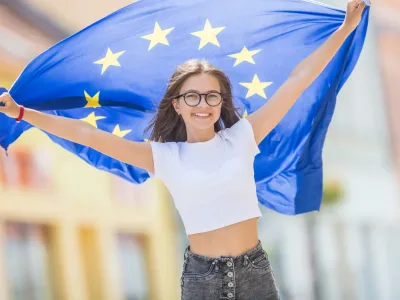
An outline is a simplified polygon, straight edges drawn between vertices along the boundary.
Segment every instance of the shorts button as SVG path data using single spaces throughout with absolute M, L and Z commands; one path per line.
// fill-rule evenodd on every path
M 233 277 L 233 273 L 231 272 L 229 272 L 227 273 L 228 277 Z
M 229 282 L 228 285 L 229 287 L 233 287 L 234 286 L 233 282 Z
M 228 267 L 231 267 L 232 266 L 232 262 L 230 261 L 228 261 L 227 264 Z
M 230 299 L 231 297 L 232 299 L 233 295 L 232 293 L 228 293 L 227 295 Z

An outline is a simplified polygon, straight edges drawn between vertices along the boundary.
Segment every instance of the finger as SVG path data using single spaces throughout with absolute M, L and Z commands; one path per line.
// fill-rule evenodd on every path
M 362 12 L 366 6 L 366 3 L 364 1 L 359 5 L 358 10 L 359 8 Z
M 0 97 L 0 107 L 4 107 L 6 102 L 6 95 L 5 97 L 6 93 L 3 93 Z
M 358 0 L 356 1 L 355 2 L 355 7 L 357 7 L 357 8 L 363 5 L 364 4 L 365 6 L 365 1 L 368 1 L 366 0 Z
M 366 3 L 370 3 L 370 1 L 369 0 L 361 0 L 359 3 L 359 7 L 363 8 L 368 4 Z
M 5 96 L 9 94 L 8 92 L 3 90 L 2 92 L 0 88 L 0 99 L 7 97 Z
M 351 2 L 350 0 L 350 4 L 354 7 L 356 7 L 360 5 L 364 0 L 352 0 Z
M 360 5 L 362 1 L 363 0 L 351 0 L 353 1 L 349 1 L 349 5 L 348 7 L 350 12 L 353 12 L 357 10 Z

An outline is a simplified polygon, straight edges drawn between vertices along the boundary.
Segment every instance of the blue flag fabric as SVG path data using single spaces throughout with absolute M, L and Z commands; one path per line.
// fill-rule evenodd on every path
M 131 140 L 143 141 L 149 137 L 143 134 L 143 130 L 155 114 L 170 77 L 178 65 L 191 58 L 205 58 L 228 74 L 232 83 L 235 103 L 244 116 L 255 111 L 268 101 L 298 63 L 319 47 L 344 21 L 345 11 L 312 1 L 294 0 L 254 0 L 250 3 L 246 0 L 226 0 L 214 1 L 194 0 L 188 1 L 168 0 L 164 1 L 142 0 L 117 11 L 57 44 L 33 60 L 24 70 L 11 88 L 10 93 L 19 104 L 51 114 L 84 120 L 101 129 Z M 261 152 L 255 159 L 255 176 L 259 201 L 263 205 L 283 214 L 298 214 L 320 209 L 322 194 L 322 150 L 326 133 L 334 110 L 337 94 L 353 70 L 362 49 L 367 29 L 369 10 L 367 6 L 359 26 L 348 38 L 332 61 L 315 81 L 302 95 L 281 122 L 259 145 Z M 110 172 L 135 183 L 142 183 L 150 176 L 145 170 L 120 162 L 89 148 L 49 135 L 52 140 L 96 168 Z M 5 149 L 32 125 L 23 121 L 19 123 L 0 114 L 0 145 Z M 262 82 L 262 88 L 256 88 L 258 82 Z

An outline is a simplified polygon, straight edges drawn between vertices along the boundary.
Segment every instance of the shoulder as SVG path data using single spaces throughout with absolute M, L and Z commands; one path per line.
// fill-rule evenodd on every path
M 162 142 L 150 141 L 150 143 L 153 153 L 156 152 L 161 152 L 161 151 L 165 153 L 171 153 L 175 151 L 179 148 L 178 143 L 174 142 Z
M 251 124 L 247 118 L 242 118 L 230 127 L 220 131 L 224 139 L 229 140 L 240 146 L 240 148 L 244 147 L 245 151 L 249 152 L 252 155 L 256 155 L 261 152 L 256 142 L 254 133 L 253 128 Z
M 220 132 L 223 136 L 228 137 L 238 137 L 244 134 L 253 134 L 253 132 L 251 124 L 246 118 L 241 118 L 234 124 L 230 127 L 222 130 Z
M 164 179 L 167 174 L 168 174 L 168 170 L 172 168 L 176 162 L 176 158 L 179 153 L 179 148 L 177 142 L 162 142 L 150 141 L 152 152 L 154 167 L 154 173 L 150 174 L 151 177 L 159 177 Z

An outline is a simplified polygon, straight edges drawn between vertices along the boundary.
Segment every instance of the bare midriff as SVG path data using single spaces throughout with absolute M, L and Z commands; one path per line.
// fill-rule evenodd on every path
M 215 230 L 196 234 L 188 235 L 190 246 L 190 251 L 196 254 L 210 257 L 231 256 L 238 256 L 255 247 L 258 242 L 258 217 L 250 219 Z

